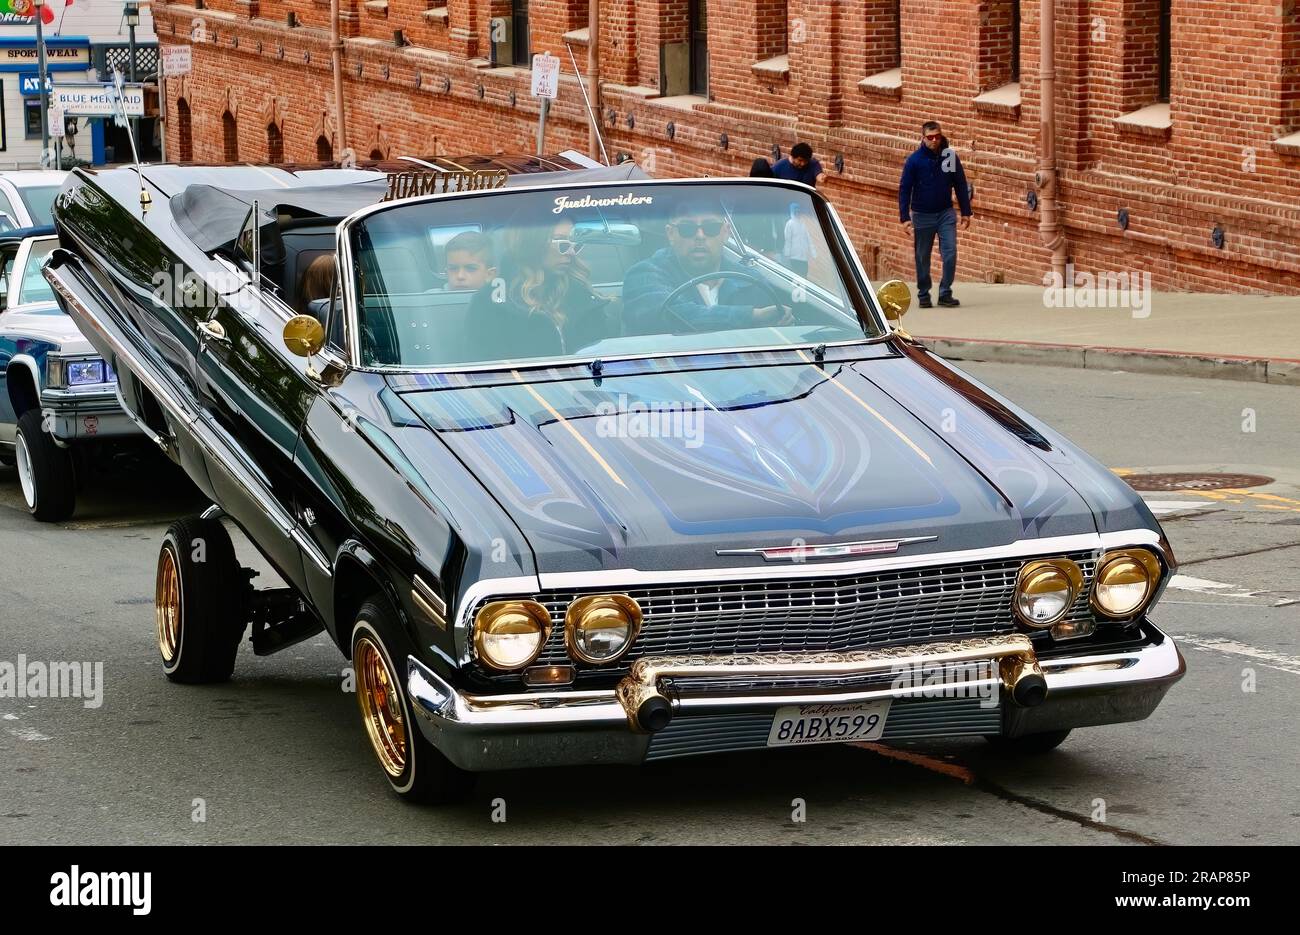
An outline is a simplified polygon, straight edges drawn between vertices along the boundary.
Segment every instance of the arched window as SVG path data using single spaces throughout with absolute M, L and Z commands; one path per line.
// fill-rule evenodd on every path
M 282 133 L 277 124 L 271 123 L 266 127 L 267 147 L 267 160 L 272 164 L 279 164 L 284 162 L 284 150 Z
M 193 161 L 192 138 L 192 121 L 190 107 L 186 99 L 180 98 L 177 103 L 177 124 L 178 146 L 177 161 L 184 163 Z
M 234 163 L 239 161 L 237 121 L 229 111 L 224 111 L 222 118 L 223 150 L 223 160 L 228 163 Z
M 370 156 L 371 160 L 382 160 L 385 158 L 384 154 L 380 149 L 376 148 L 371 151 Z
M 333 162 L 333 149 L 331 141 L 326 135 L 323 134 L 316 139 L 316 152 L 317 160 L 323 162 Z

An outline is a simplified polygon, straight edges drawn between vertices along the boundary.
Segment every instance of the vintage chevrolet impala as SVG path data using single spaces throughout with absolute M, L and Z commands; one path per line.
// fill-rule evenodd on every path
M 325 630 L 352 662 L 364 730 L 391 788 L 409 799 L 446 800 L 464 791 L 474 771 L 560 764 L 636 763 L 697 754 L 812 743 L 982 736 L 1009 750 L 1048 751 L 1074 728 L 1146 719 L 1185 670 L 1181 653 L 1150 617 L 1176 562 L 1157 522 L 1129 487 L 1057 433 L 916 344 L 896 323 L 910 300 L 902 282 L 873 289 L 832 206 L 814 190 L 790 182 L 747 180 L 648 181 L 631 167 L 599 169 L 488 161 L 419 163 L 427 175 L 160 166 L 73 174 L 55 206 L 61 245 L 46 270 L 61 302 L 120 375 L 122 398 L 143 430 L 189 473 L 215 506 L 171 526 L 159 552 L 155 620 L 165 674 L 183 683 L 229 679 L 245 631 L 260 655 Z M 283 587 L 254 589 L 230 542 L 233 522 L 283 577 Z

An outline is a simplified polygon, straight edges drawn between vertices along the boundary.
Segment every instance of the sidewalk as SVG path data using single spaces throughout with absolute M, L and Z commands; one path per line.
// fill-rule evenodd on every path
M 1295 385 L 1300 387 L 1300 296 L 1225 295 L 1155 292 L 1136 313 L 1128 308 L 1048 308 L 1042 286 L 956 283 L 953 292 L 963 305 L 956 309 L 919 309 L 914 303 L 901 325 L 944 358 L 1045 364 L 1097 369 L 1151 372 Z

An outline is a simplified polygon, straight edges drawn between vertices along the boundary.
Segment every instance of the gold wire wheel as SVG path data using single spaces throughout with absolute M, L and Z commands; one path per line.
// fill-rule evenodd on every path
M 165 547 L 161 550 L 156 580 L 155 611 L 159 650 L 165 663 L 170 664 L 175 660 L 179 647 L 182 622 L 182 613 L 179 575 L 173 548 Z
M 354 654 L 357 694 L 363 720 L 370 740 L 377 756 L 390 777 L 397 778 L 404 770 L 407 759 L 407 742 L 398 690 L 398 683 L 375 642 L 369 636 L 363 636 L 357 642 Z

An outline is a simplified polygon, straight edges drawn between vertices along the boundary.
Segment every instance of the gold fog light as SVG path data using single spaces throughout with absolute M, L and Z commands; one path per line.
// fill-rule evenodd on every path
M 490 602 L 478 612 L 475 621 L 474 644 L 479 659 L 489 667 L 502 671 L 516 670 L 530 665 L 539 655 L 551 632 L 551 620 L 548 610 L 536 601 L 520 600 Z
M 1125 549 L 1106 553 L 1098 564 L 1091 600 L 1094 610 L 1107 618 L 1122 618 L 1134 615 L 1147 604 L 1160 577 L 1160 565 L 1154 554 L 1144 549 Z
M 610 594 L 584 597 L 574 601 L 566 613 L 566 647 L 571 657 L 582 662 L 598 665 L 611 663 L 622 657 L 630 648 L 637 637 L 642 623 L 642 612 L 637 602 L 627 595 Z
M 1022 622 L 1033 628 L 1048 628 L 1067 614 L 1083 584 L 1083 574 L 1074 562 L 1066 558 L 1030 562 L 1022 568 L 1017 581 L 1015 600 L 1015 612 Z

